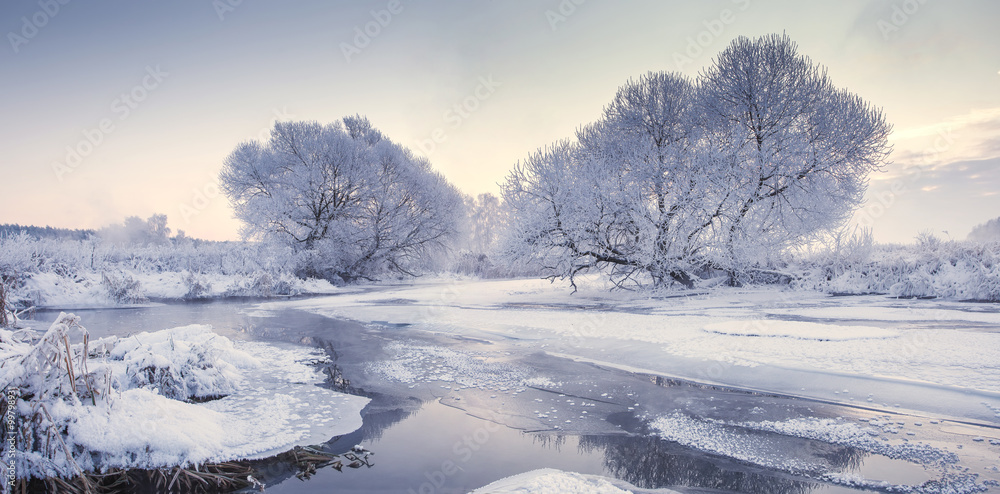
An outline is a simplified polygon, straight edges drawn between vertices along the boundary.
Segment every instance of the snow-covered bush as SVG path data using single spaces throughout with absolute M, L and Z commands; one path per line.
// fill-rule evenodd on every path
M 187 288 L 187 290 L 184 296 L 185 299 L 193 299 L 208 297 L 212 288 L 212 284 L 205 276 L 200 273 L 188 272 L 184 278 L 184 282 Z
M 967 238 L 970 241 L 986 243 L 987 242 L 995 242 L 1000 241 L 1000 218 L 994 218 L 982 224 L 976 225 L 970 232 Z
M 791 261 L 792 270 L 800 274 L 796 282 L 797 287 L 829 292 L 854 294 L 875 293 L 901 297 L 934 297 L 989 301 L 1000 301 L 1000 242 L 988 243 L 945 241 L 928 234 L 921 234 L 913 245 L 872 245 L 869 240 L 848 250 L 853 254 L 845 255 L 832 249 L 822 252 L 799 256 Z
M 147 300 L 141 284 L 138 280 L 134 279 L 129 273 L 122 271 L 107 271 L 102 274 L 102 285 L 107 291 L 109 298 L 113 301 L 119 304 L 133 304 L 146 302 Z
M 179 401 L 202 401 L 223 396 L 236 390 L 240 369 L 260 367 L 260 362 L 248 354 L 234 348 L 232 342 L 207 330 L 205 326 L 190 326 L 120 338 L 114 337 L 91 342 L 77 315 L 61 313 L 43 336 L 0 329 L 0 384 L 7 393 L 0 407 L 5 416 L 9 406 L 14 406 L 14 429 L 3 428 L 4 445 L 13 438 L 18 447 L 15 459 L 18 476 L 70 478 L 109 467 L 115 468 L 171 466 L 171 455 L 151 449 L 147 436 L 139 437 L 122 432 L 120 441 L 95 440 L 109 433 L 100 427 L 112 420 L 131 422 L 142 428 L 143 413 L 157 415 L 184 412 Z M 0 462 L 0 472 L 6 477 L 8 461 Z
M 38 267 L 37 260 L 39 256 L 39 242 L 35 240 L 26 234 L 19 234 L 10 236 L 0 236 L 0 276 L 8 278 L 36 271 Z
M 184 401 L 188 400 L 201 401 L 225 396 L 235 391 L 235 381 L 238 375 L 232 361 L 252 366 L 256 364 L 252 358 L 234 348 L 229 340 L 204 331 L 201 326 L 189 326 L 151 333 L 145 332 L 128 337 L 112 340 L 113 347 L 108 354 L 108 359 L 123 362 L 130 387 L 148 388 L 167 398 Z
M 269 297 L 277 295 L 288 295 L 292 293 L 292 287 L 288 280 L 280 281 L 276 281 L 270 273 L 261 271 L 240 279 L 237 283 L 229 287 L 226 291 L 226 296 Z
M 90 350 L 87 332 L 79 323 L 79 317 L 61 313 L 47 332 L 35 341 L 26 333 L 0 330 L 0 383 L 8 393 L 3 402 L 4 413 L 13 405 L 17 426 L 12 430 L 4 426 L 5 444 L 12 439 L 18 444 L 17 472 L 31 472 L 37 476 L 72 476 L 83 472 L 78 457 L 62 436 L 69 419 L 65 415 L 66 407 L 106 406 L 116 383 L 106 369 L 88 370 L 87 360 Z M 84 342 L 74 345 L 70 344 L 70 336 L 80 336 Z

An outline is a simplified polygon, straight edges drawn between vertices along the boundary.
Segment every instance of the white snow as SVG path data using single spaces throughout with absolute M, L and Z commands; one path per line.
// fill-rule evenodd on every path
M 953 309 L 936 308 L 867 306 L 826 307 L 809 307 L 790 309 L 770 309 L 765 312 L 769 314 L 790 315 L 813 318 L 843 320 L 888 321 L 899 322 L 927 322 L 980 323 L 1000 325 L 1000 312 L 992 311 L 975 310 L 977 304 L 948 303 Z M 874 297 L 858 297 L 862 300 L 878 300 Z M 917 305 L 917 303 L 907 305 Z
M 786 291 L 779 288 L 716 289 L 706 292 L 674 292 L 663 298 L 609 290 L 599 279 L 577 279 L 580 291 L 573 295 L 566 283 L 527 279 L 494 281 L 455 280 L 397 286 L 333 297 L 263 303 L 261 309 L 299 308 L 327 316 L 348 318 L 367 323 L 408 324 L 415 328 L 480 338 L 513 341 L 549 352 L 692 379 L 846 401 L 872 393 L 877 401 L 896 383 L 919 383 L 951 389 L 971 390 L 985 397 L 1000 393 L 1000 324 L 1000 312 L 982 304 L 895 299 L 879 296 L 835 297 L 813 292 Z M 816 374 L 858 379 L 828 390 L 816 389 L 825 381 Z M 805 371 L 812 377 L 774 378 L 793 371 Z M 920 396 L 909 393 L 912 402 L 920 402 Z M 900 403 L 899 392 L 888 403 Z M 841 394 L 840 390 L 849 388 L 855 393 Z
M 737 336 L 764 337 L 774 337 L 822 341 L 837 341 L 890 338 L 901 336 L 899 331 L 869 326 L 847 326 L 806 322 L 759 319 L 751 320 L 735 320 L 709 324 L 703 328 L 706 332 L 724 335 Z
M 445 382 L 453 384 L 455 389 L 466 388 L 474 388 L 496 390 L 509 388 L 522 385 L 529 370 L 501 362 L 489 362 L 482 355 L 435 346 L 408 344 L 396 342 L 386 345 L 385 350 L 391 354 L 391 358 L 367 364 L 368 371 L 391 381 L 406 383 Z
M 883 437 L 884 429 L 874 423 L 867 427 L 843 420 L 811 418 L 798 418 L 780 421 L 742 422 L 726 422 L 692 417 L 679 412 L 654 418 L 649 424 L 655 433 L 663 439 L 705 452 L 728 457 L 752 464 L 796 474 L 802 474 L 844 485 L 877 488 L 892 492 L 912 492 L 912 486 L 890 484 L 882 479 L 867 479 L 855 473 L 841 471 L 843 467 L 830 464 L 825 457 L 814 452 L 796 450 L 802 444 L 783 441 L 783 436 L 808 439 L 855 448 L 900 461 L 943 469 L 958 462 L 958 457 L 951 452 L 928 445 L 903 440 L 891 441 Z
M 546 468 L 531 471 L 498 480 L 488 485 L 472 491 L 475 494 L 505 493 L 542 494 L 581 493 L 600 494 L 625 494 L 633 491 L 634 487 L 624 482 L 594 475 L 589 475 Z M 658 489 L 654 492 L 665 494 L 676 494 L 674 490 Z
M 73 459 L 85 471 L 112 468 L 155 468 L 271 456 L 299 445 L 318 444 L 362 427 L 361 411 L 370 399 L 348 395 L 317 386 L 324 378 L 310 363 L 325 358 L 319 350 L 293 345 L 233 341 L 212 332 L 210 325 L 194 325 L 90 342 L 91 351 L 108 348 L 106 356 L 88 358 L 89 373 L 104 390 L 100 377 L 111 375 L 110 394 L 103 393 L 95 400 L 77 400 L 59 392 L 47 394 L 44 402 L 70 451 L 87 452 Z M 5 365 L 4 382 L 26 390 L 43 389 L 38 377 L 14 371 L 17 363 L 33 346 L 13 341 L 11 331 L 0 332 L 0 357 Z M 36 475 L 71 474 L 75 469 L 61 456 L 45 457 L 37 451 L 19 452 L 20 472 L 32 472 Z M 185 401 L 188 397 L 202 398 L 223 396 L 206 402 Z M 31 404 L 21 403 L 19 413 L 30 413 Z M 61 315 L 55 326 L 75 316 Z M 79 344 L 72 349 L 79 356 Z
M 267 291 L 272 286 L 265 281 L 256 286 L 260 279 L 252 275 L 211 273 L 202 274 L 183 271 L 152 272 L 132 271 L 121 271 L 125 275 L 138 282 L 138 294 L 148 299 L 219 298 L 229 296 L 243 296 L 270 295 L 259 291 Z M 102 273 L 84 271 L 69 277 L 50 272 L 35 272 L 28 278 L 22 291 L 40 307 L 62 309 L 104 308 L 122 305 L 110 297 L 107 289 L 102 283 Z M 296 294 L 337 294 L 339 289 L 325 280 L 313 279 L 303 280 L 289 276 L 285 276 L 278 280 L 270 279 L 271 283 L 286 282 Z
M 241 378 L 240 369 L 259 369 L 262 363 L 247 353 L 237 350 L 231 341 L 212 332 L 209 326 L 191 325 L 154 332 L 144 332 L 126 337 L 105 339 L 105 344 L 112 346 L 109 355 L 115 364 L 115 375 L 130 375 L 134 386 L 158 386 L 159 393 L 171 398 L 184 400 L 190 397 L 203 398 L 230 394 L 236 390 L 237 382 Z M 144 369 L 157 369 L 154 373 Z

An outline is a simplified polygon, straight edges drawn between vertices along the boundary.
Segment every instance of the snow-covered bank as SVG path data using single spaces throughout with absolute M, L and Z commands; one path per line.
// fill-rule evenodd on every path
M 408 324 L 419 329 L 483 338 L 522 341 L 545 351 L 699 380 L 871 406 L 898 405 L 908 394 L 911 406 L 918 406 L 922 397 L 932 406 L 944 406 L 951 395 L 965 394 L 968 407 L 955 413 L 964 414 L 974 406 L 976 419 L 994 417 L 981 403 L 1000 405 L 1000 313 L 991 305 L 968 303 L 894 299 L 882 296 L 834 297 L 814 292 L 799 292 L 774 288 L 748 289 L 718 289 L 672 297 L 638 297 L 632 292 L 610 292 L 594 278 L 574 296 L 565 285 L 541 280 L 461 281 L 393 287 L 335 297 L 261 304 L 262 308 L 294 307 L 334 317 L 344 317 L 368 323 Z M 921 394 L 910 393 L 912 386 L 923 386 Z M 946 399 L 928 398 L 935 392 Z
M 535 494 L 585 493 L 592 494 L 626 494 L 630 492 L 637 492 L 667 494 L 676 494 L 675 491 L 665 489 L 649 490 L 640 490 L 623 481 L 592 475 L 587 475 L 548 468 L 532 471 L 499 480 L 476 490 L 472 494 L 512 493 Z
M 266 297 L 305 294 L 331 294 L 337 292 L 337 288 L 325 280 L 311 279 L 300 279 L 287 274 L 275 275 L 265 272 L 246 274 L 202 274 L 185 271 L 144 273 L 131 271 L 116 271 L 107 273 L 85 272 L 69 276 L 48 272 L 32 274 L 14 295 L 38 307 L 64 309 L 100 308 L 142 303 L 150 299 L 179 300 L 238 297 Z
M 9 392 L 17 451 L 15 470 L 18 477 L 74 476 L 81 471 L 104 471 L 108 469 L 145 469 L 267 457 L 300 445 L 317 444 L 362 427 L 360 412 L 369 399 L 339 393 L 317 386 L 324 378 L 311 363 L 325 358 L 322 353 L 304 347 L 248 342 L 235 342 L 213 333 L 210 327 L 198 325 L 89 341 L 78 317 L 62 313 L 43 336 L 0 330 L 0 382 Z
M 4 285 L 8 303 L 15 308 L 37 307 L 71 309 L 132 305 L 152 299 L 195 299 L 248 296 L 263 297 L 303 294 L 328 294 L 337 289 L 327 281 L 295 277 L 297 259 L 289 249 L 267 244 L 247 242 L 214 242 L 177 238 L 154 244 L 119 244 L 104 242 L 96 238 L 81 240 L 35 239 L 26 234 L 0 237 L 0 280 Z
M 787 261 L 788 267 L 797 277 L 796 285 L 800 288 L 813 289 L 831 293 L 864 294 L 876 293 L 904 297 L 934 297 L 961 300 L 1000 301 L 1000 245 L 996 241 L 984 242 L 942 240 L 928 234 L 920 234 L 913 245 L 874 244 L 870 236 L 864 241 L 854 240 L 823 252 L 804 256 L 793 256 Z

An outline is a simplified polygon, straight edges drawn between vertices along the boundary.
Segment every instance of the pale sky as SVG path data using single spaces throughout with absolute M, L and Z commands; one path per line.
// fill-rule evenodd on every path
M 920 0 L 819 2 L 751 0 L 697 1 L 526 0 L 484 1 L 304 1 L 218 0 L 151 1 L 7 0 L 0 4 L 0 32 L 6 33 L 0 51 L 0 222 L 94 229 L 132 215 L 168 214 L 170 227 L 199 238 L 236 239 L 238 225 L 225 198 L 218 193 L 216 178 L 225 157 L 241 140 L 264 137 L 275 118 L 327 121 L 362 113 L 392 139 L 428 156 L 435 167 L 466 193 L 494 192 L 516 160 L 596 119 L 622 83 L 648 71 L 680 71 L 693 76 L 735 37 L 787 32 L 805 55 L 826 66 L 835 83 L 882 107 L 895 129 L 893 164 L 872 179 L 868 204 L 858 217 L 883 242 L 909 242 L 921 230 L 963 239 L 972 227 L 1000 214 L 1000 2 Z

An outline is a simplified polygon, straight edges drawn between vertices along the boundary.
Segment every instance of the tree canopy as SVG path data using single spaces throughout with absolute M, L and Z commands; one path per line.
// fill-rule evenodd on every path
M 751 39 L 737 38 L 693 81 L 682 75 L 652 72 L 624 84 L 597 122 L 579 128 L 574 140 L 563 140 L 539 150 L 517 164 L 503 186 L 503 197 L 513 216 L 506 244 L 508 257 L 539 259 L 553 277 L 571 277 L 589 269 L 605 269 L 618 284 L 651 280 L 656 284 L 679 283 L 691 287 L 697 273 L 713 269 L 728 272 L 733 281 L 765 264 L 770 255 L 844 222 L 862 201 L 869 173 L 879 169 L 891 152 L 886 140 L 891 129 L 881 112 L 856 95 L 834 86 L 823 68 L 801 54 L 785 34 Z
M 457 227 L 458 217 L 463 211 L 463 199 L 460 193 L 424 160 L 387 138 L 364 117 L 354 116 L 326 125 L 315 122 L 276 122 L 267 142 L 250 141 L 239 144 L 226 160 L 220 178 L 223 190 L 234 207 L 237 218 L 243 221 L 242 236 L 280 242 L 291 246 L 304 257 L 307 274 L 348 279 L 376 277 L 387 272 L 413 273 L 433 251 L 446 248 Z

